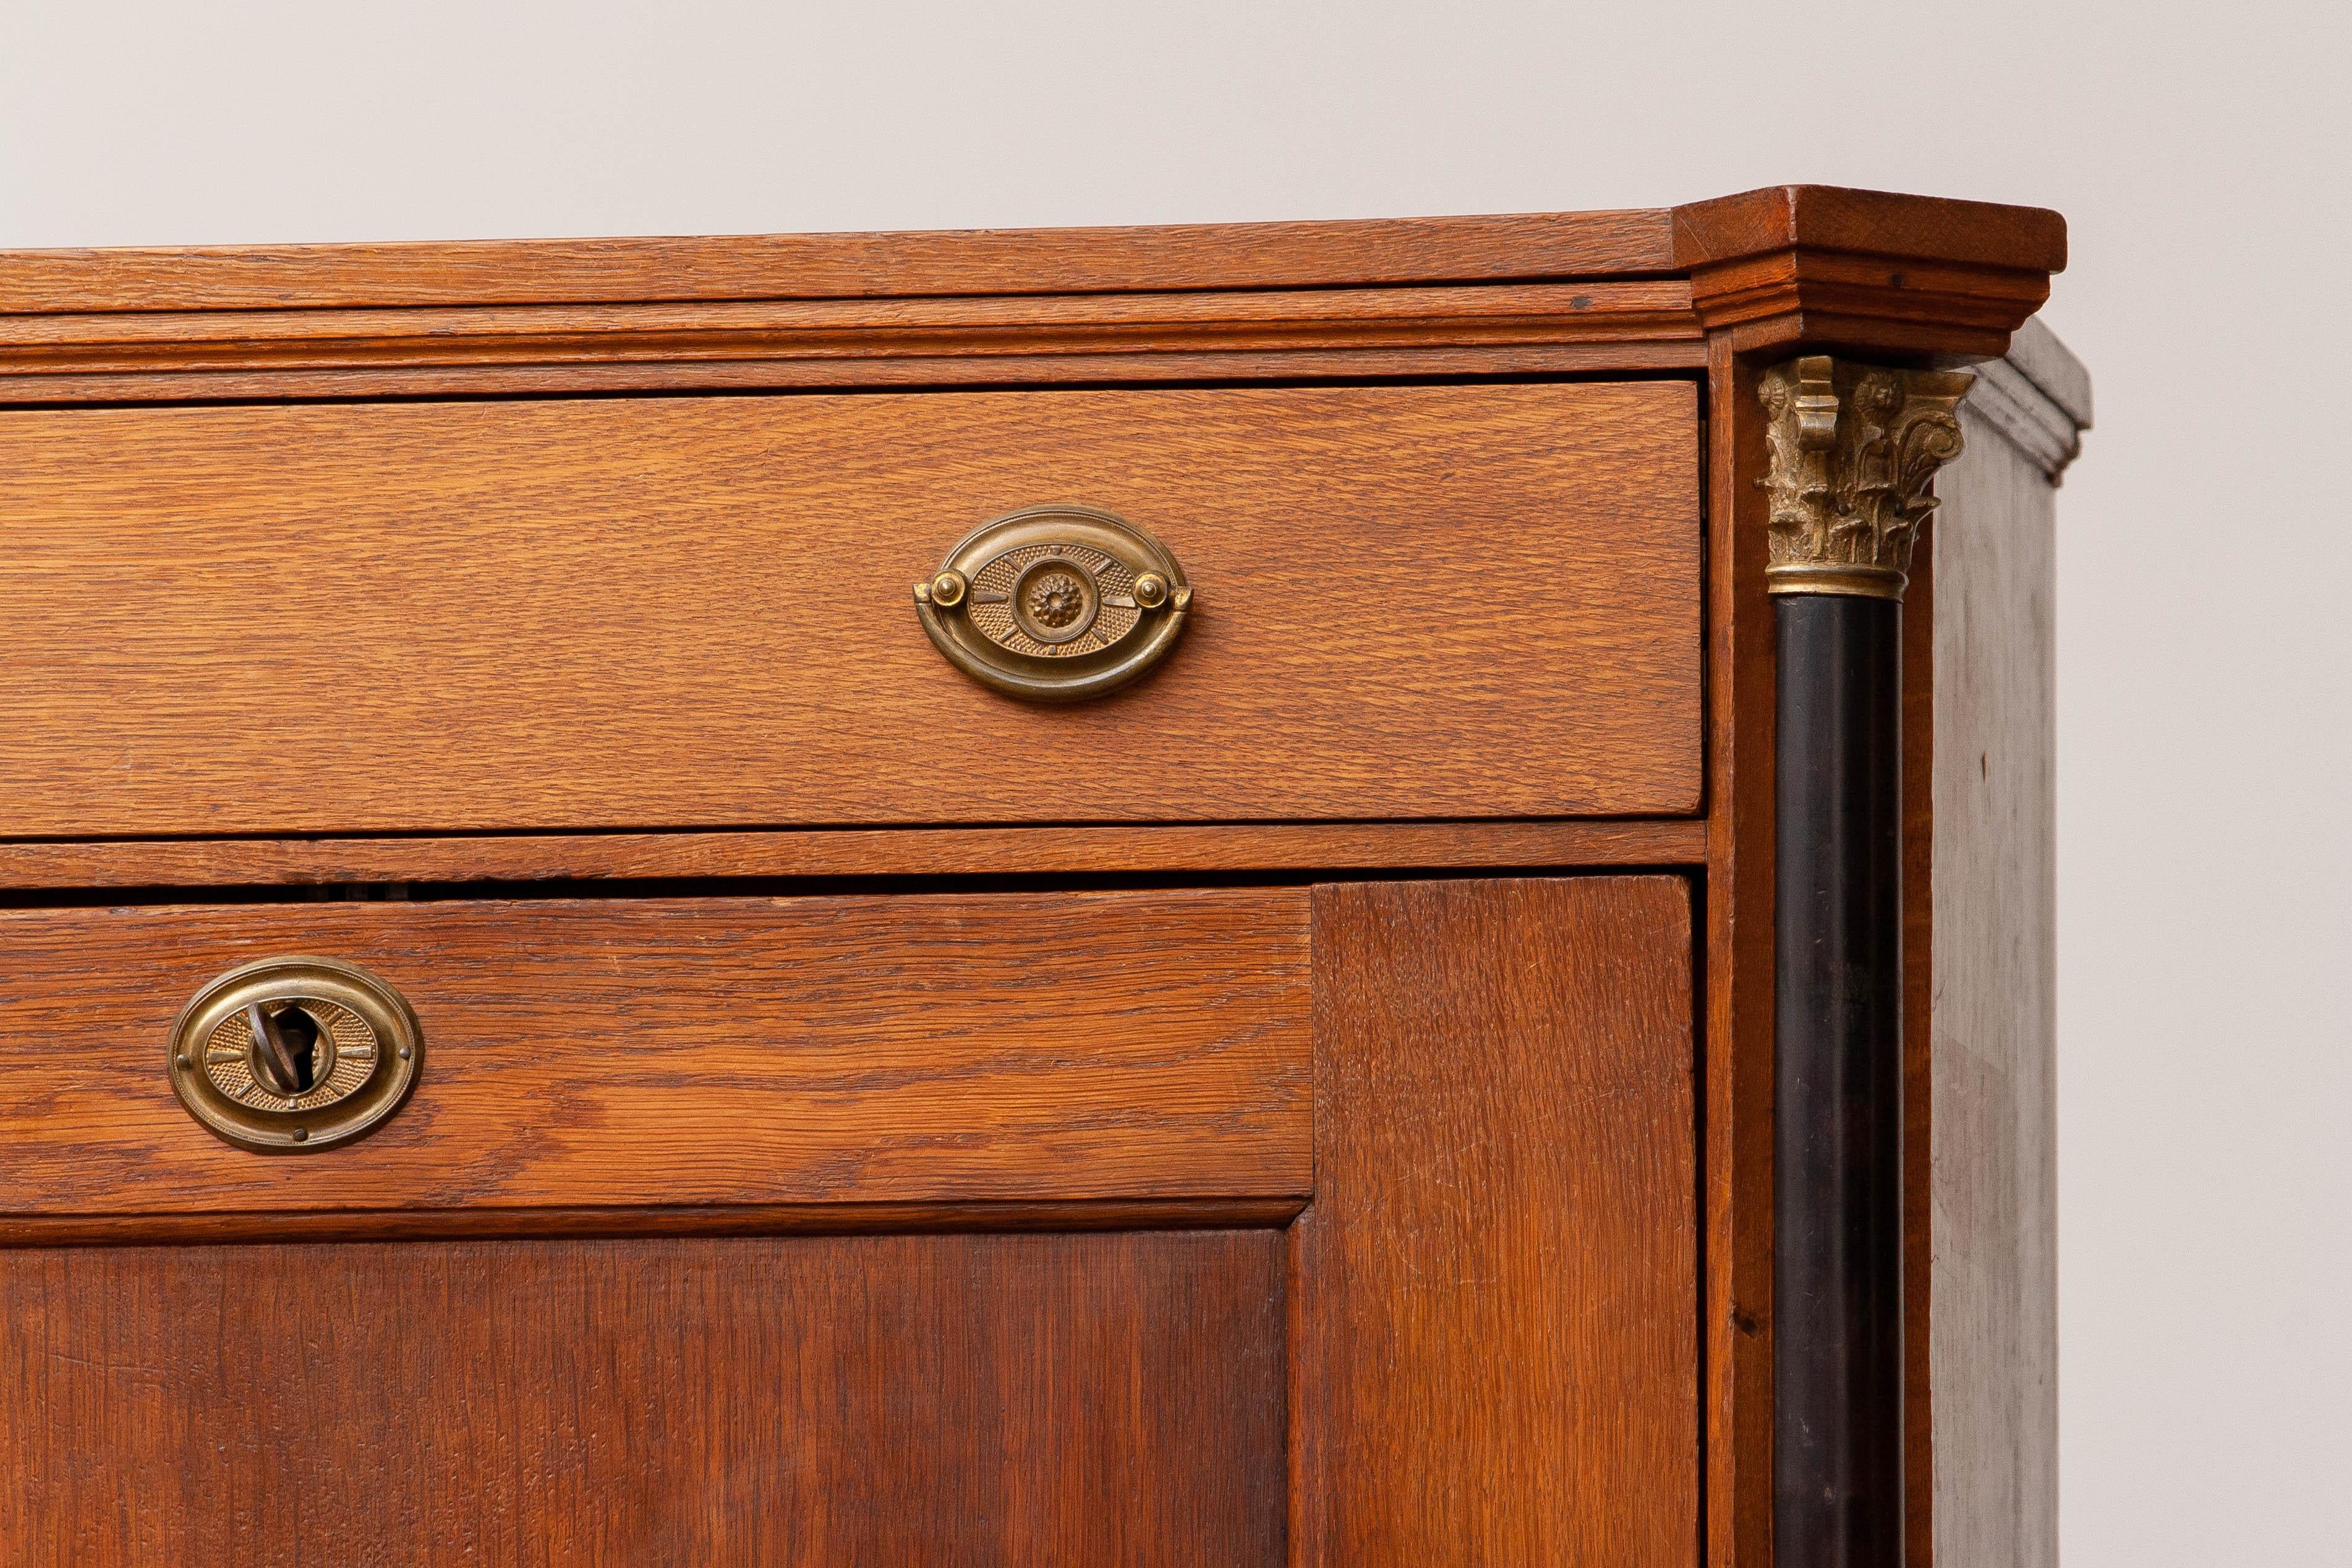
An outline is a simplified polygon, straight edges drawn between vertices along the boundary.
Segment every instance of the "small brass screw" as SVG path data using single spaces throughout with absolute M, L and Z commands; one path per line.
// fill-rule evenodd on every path
M 935 605 L 950 609 L 963 601 L 968 585 L 965 578 L 960 574 L 951 570 L 942 570 L 929 584 L 930 600 Z
M 1132 595 L 1137 605 L 1147 609 L 1157 608 L 1168 600 L 1169 589 L 1166 579 L 1155 573 L 1147 573 L 1138 575 L 1133 584 Z

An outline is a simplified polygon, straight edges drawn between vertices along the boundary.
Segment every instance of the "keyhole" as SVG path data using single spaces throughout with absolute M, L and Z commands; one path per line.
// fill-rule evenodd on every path
M 291 1098 L 310 1089 L 316 1081 L 315 1065 L 320 1029 L 316 1020 L 301 1006 L 290 1004 L 273 1013 L 257 1003 L 247 1008 L 247 1020 L 258 1047 L 255 1053 L 263 1080 L 277 1092 Z

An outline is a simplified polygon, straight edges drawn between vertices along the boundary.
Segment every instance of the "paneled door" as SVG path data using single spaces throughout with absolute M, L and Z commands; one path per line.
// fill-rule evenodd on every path
M 1674 1564 L 1696 1562 L 1700 1489 L 1694 984 L 1688 883 L 1668 875 L 1212 888 L 25 909 L 0 913 L 0 1553 L 5 1564 Z M 415 1010 L 424 1058 L 407 1104 L 365 1137 L 310 1154 L 261 1154 L 213 1137 L 174 1100 L 163 1061 L 179 1009 L 216 974 L 280 952 L 322 955 L 378 975 Z

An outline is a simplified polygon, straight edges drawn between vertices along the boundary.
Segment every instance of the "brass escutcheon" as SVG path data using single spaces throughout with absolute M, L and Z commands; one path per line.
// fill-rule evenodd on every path
M 266 1152 L 311 1152 L 351 1141 L 379 1124 L 398 1108 L 416 1080 L 423 1055 L 421 1030 L 414 1012 L 393 986 L 355 965 L 324 958 L 289 956 L 260 961 L 228 972 L 204 987 L 184 1008 L 172 1032 L 167 1066 L 173 1089 L 192 1115 L 214 1133 L 240 1147 Z
M 1036 701 L 1071 701 L 1104 694 L 1136 679 L 1169 653 L 1181 631 L 1193 592 L 1171 552 L 1149 532 L 1105 510 L 1057 503 L 1024 509 L 982 524 L 951 549 L 938 572 L 913 588 L 919 616 L 932 643 L 962 672 L 999 691 Z

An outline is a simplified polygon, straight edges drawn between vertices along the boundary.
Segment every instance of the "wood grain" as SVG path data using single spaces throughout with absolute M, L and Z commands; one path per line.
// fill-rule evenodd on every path
M 1779 185 L 1678 206 L 1672 212 L 1675 267 L 1691 269 L 1793 248 L 1925 260 L 1950 266 L 2055 272 L 2068 265 L 2067 229 L 2063 216 L 2048 209 L 1826 185 Z
M 2060 215 L 2042 209 L 1820 186 L 1780 186 L 1677 207 L 1674 214 L 1675 263 L 1690 276 L 1696 310 L 1706 328 L 1742 352 L 1830 346 L 1864 353 L 1967 360 L 1998 356 L 2048 295 L 2050 276 L 2066 265 L 2066 228 Z
M 2087 368 L 2049 328 L 2037 320 L 2021 328 L 2001 364 L 2002 373 L 2013 373 L 2035 396 L 2047 402 L 2045 410 L 2015 410 L 2040 424 L 2061 420 L 2071 426 L 2076 440 L 2064 442 L 2070 460 L 2079 447 L 2079 434 L 2093 427 L 2095 401 L 2091 378 Z M 2040 443 L 2025 438 L 2015 443 L 2029 453 Z
M 0 1215 L 33 1217 L 494 1210 L 656 1205 L 950 1203 L 1297 1196 L 1309 1191 L 1308 896 L 1297 889 L 1222 891 L 771 900 L 647 900 L 16 910 L 0 916 Z M 292 952 L 356 962 L 401 989 L 419 1015 L 426 1047 L 419 1087 L 388 1124 L 355 1144 L 298 1156 L 258 1156 L 215 1140 L 173 1097 L 163 1059 L 175 1013 L 205 981 L 239 963 Z
M 1698 803 L 1700 703 L 1696 415 L 1688 383 L 1129 392 L 89 411 L 0 414 L 0 511 L 11 519 L 10 568 L 0 579 L 16 701 L 0 768 L 0 819 L 16 837 L 620 827 L 1683 814 Z M 1016 506 L 1057 498 L 1109 506 L 1167 540 L 1197 586 L 1194 621 L 1164 671 L 1109 700 L 1045 711 L 982 690 L 949 668 L 919 630 L 908 590 L 975 522 Z
M 1975 378 L 1964 407 L 2002 438 L 2006 446 L 2025 455 L 2054 482 L 2081 453 L 2083 426 L 2066 408 L 2020 371 L 2012 361 L 2005 358 L 1974 366 Z M 2030 321 L 2016 334 L 2011 352 L 2032 345 L 2035 352 L 2024 358 L 2053 381 L 2064 382 L 2067 368 L 2082 369 L 2039 321 Z
M 138 311 L 0 317 L 0 397 L 14 401 L 127 398 L 383 395 L 866 384 L 914 377 L 929 381 L 1070 379 L 1073 363 L 1087 380 L 1194 375 L 1194 364 L 1322 356 L 1553 351 L 1581 345 L 1684 344 L 1687 362 L 1703 334 L 1685 282 L 1659 281 L 1118 295 L 422 307 L 278 311 Z
M 1925 1219 L 1931 1335 L 1927 1349 L 1934 1393 L 1934 1560 L 1950 1568 L 1985 1561 L 2051 1568 L 2059 1563 L 2055 1017 L 2055 508 L 2047 460 L 2031 447 L 2010 440 L 1964 404 L 1967 449 L 1937 479 L 1942 503 L 1930 540 L 1937 595 L 1933 760 L 1932 1207 Z M 2086 382 L 2074 401 L 2088 414 Z
M 971 1199 L 901 1202 L 615 1205 L 583 1207 L 471 1207 L 281 1213 L 134 1214 L 113 1215 L 0 1215 L 0 1247 L 93 1246 L 349 1242 L 441 1239 L 604 1238 L 676 1236 L 761 1237 L 1256 1228 L 1284 1227 L 1307 1206 L 1304 1196 L 1037 1201 Z
M 1460 344 L 1446 342 L 1231 351 L 1194 347 L 1022 354 L 907 354 L 869 357 L 576 359 L 351 366 L 275 366 L 24 374 L 0 379 L 0 404 L 47 407 L 106 404 L 509 396 L 571 397 L 607 395 L 968 389 L 1454 378 L 1560 377 L 1696 372 L 1706 362 L 1702 340 L 1638 335 L 1629 340 L 1580 339 L 1545 342 Z
M 971 231 L 0 252 L 0 313 L 137 310 L 271 310 L 439 305 L 782 300 L 1339 287 L 1666 274 L 1675 268 L 1668 212 L 1643 210 L 1386 220 Z
M 1706 1024 L 1703 1031 L 1706 1394 L 1706 1559 L 1709 1568 L 1771 1568 L 1773 1415 L 1772 1375 L 1775 804 L 1775 679 L 1773 613 L 1766 589 L 1766 500 L 1758 483 L 1768 464 L 1754 363 L 1741 358 L 1720 333 L 1710 341 L 1708 595 L 1709 627 L 1709 847 L 1706 888 Z
M 1699 1545 L 1698 1322 L 1694 997 L 1688 888 L 1677 878 L 1335 885 L 1316 889 L 1317 1184 L 1314 1204 L 1293 1229 L 1298 1563 L 1321 1564 L 1691 1563 Z
M 217 1563 L 265 1567 L 541 1563 L 1200 1565 L 1270 1568 L 1283 1560 L 1282 1237 L 1278 1232 L 123 1249 L 0 1253 L 0 1559 L 25 1568 Z
M 1586 865 L 1685 866 L 1705 858 L 1705 822 L 1670 819 L 1412 824 L 1253 824 L 1129 827 L 839 829 L 301 839 L 131 840 L 0 843 L 0 889 L 36 889 L 221 887 L 246 884 L 337 885 L 704 879 L 785 879 L 1405 869 L 1560 868 Z
M 1808 344 L 1929 358 L 1998 355 L 2065 262 L 2063 220 L 2037 209 L 1816 186 L 1780 186 L 1663 211 L 1126 229 L 0 253 L 0 397 L 20 402 L 380 396 L 1362 375 L 1561 374 L 1698 366 L 1709 331 L 1748 351 Z
M 1934 1410 L 1937 1394 L 1932 1373 L 1933 1078 L 1933 779 L 1935 768 L 1936 619 L 1936 516 L 1930 513 L 1915 539 L 1902 624 L 1901 878 L 1902 921 L 1902 1289 L 1904 1559 L 1907 1568 L 1934 1568 Z

